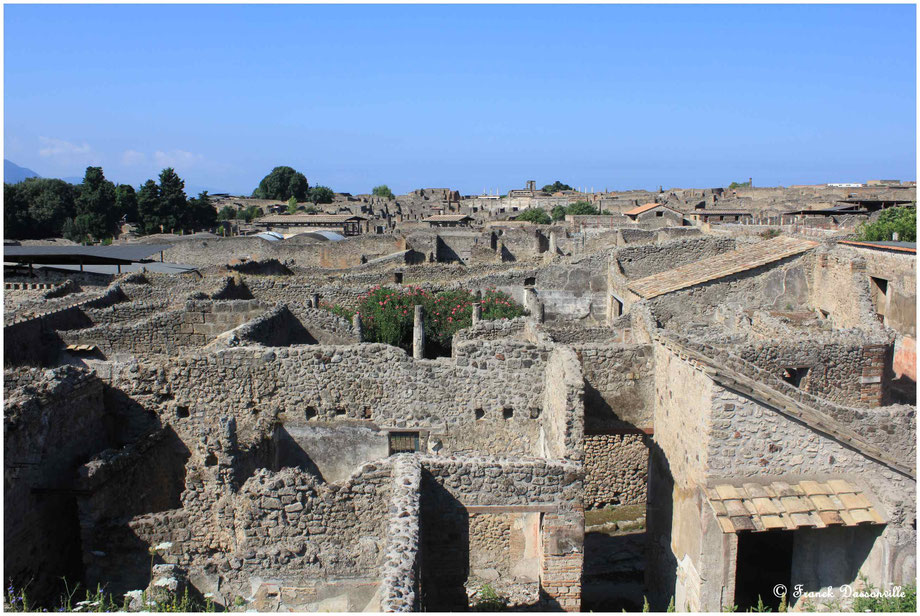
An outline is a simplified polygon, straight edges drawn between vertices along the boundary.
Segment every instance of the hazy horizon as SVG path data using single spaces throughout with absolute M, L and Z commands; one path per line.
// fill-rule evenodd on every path
M 872 179 L 916 180 L 916 46 L 914 5 L 722 6 L 357 6 L 7 5 L 5 9 L 5 158 L 47 177 L 80 177 L 87 165 L 102 165 L 108 178 L 136 186 L 171 165 L 190 187 L 248 195 L 274 166 L 289 165 L 304 173 L 310 182 L 357 195 L 387 183 L 397 194 L 428 187 L 447 187 L 469 194 L 522 188 L 527 180 L 603 190 L 715 187 L 753 177 L 755 186 L 860 182 Z

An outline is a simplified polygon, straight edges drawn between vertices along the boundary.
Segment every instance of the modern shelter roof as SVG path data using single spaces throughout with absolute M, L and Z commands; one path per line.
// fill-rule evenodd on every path
M 4 246 L 4 261 L 20 263 L 70 264 L 126 264 L 144 261 L 169 249 L 170 245 L 134 244 L 127 245 L 93 246 Z

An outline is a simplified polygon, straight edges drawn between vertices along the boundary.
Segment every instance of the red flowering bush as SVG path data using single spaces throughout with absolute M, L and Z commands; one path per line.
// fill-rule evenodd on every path
M 357 306 L 364 328 L 366 341 L 385 343 L 411 350 L 414 309 L 414 305 L 422 305 L 425 317 L 425 331 L 428 348 L 438 354 L 450 353 L 452 335 L 459 330 L 470 326 L 472 321 L 472 304 L 478 300 L 469 290 L 449 291 L 430 293 L 418 287 L 405 287 L 400 289 L 376 287 L 360 298 Z M 505 293 L 491 289 L 480 300 L 483 319 L 515 318 L 524 314 L 524 309 Z M 338 307 L 327 308 L 345 317 L 343 308 Z

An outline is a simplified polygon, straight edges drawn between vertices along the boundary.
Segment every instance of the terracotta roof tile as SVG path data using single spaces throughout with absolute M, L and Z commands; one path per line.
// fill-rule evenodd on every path
M 648 299 L 759 267 L 812 249 L 818 246 L 818 242 L 802 239 L 783 236 L 732 251 L 699 260 L 685 265 L 634 281 L 629 284 L 629 289 L 641 297 Z
M 843 480 L 832 480 L 828 483 L 807 480 L 799 482 L 789 482 L 777 481 L 770 484 L 745 483 L 741 486 L 729 484 L 720 484 L 704 489 L 722 531 L 726 533 L 748 530 L 756 532 L 774 529 L 819 528 L 838 525 L 884 524 L 885 520 L 873 506 L 871 499 L 860 490 Z

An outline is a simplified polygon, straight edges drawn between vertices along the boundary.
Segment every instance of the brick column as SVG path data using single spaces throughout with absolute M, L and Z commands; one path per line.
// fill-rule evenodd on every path
M 540 583 L 540 600 L 543 608 L 549 610 L 560 609 L 571 612 L 578 612 L 581 608 L 581 579 L 583 564 L 584 520 L 582 512 L 561 512 L 552 514 L 544 514 L 542 522 L 542 545 Z

